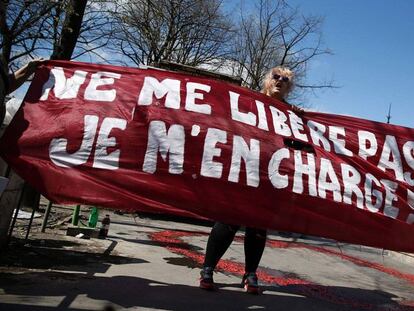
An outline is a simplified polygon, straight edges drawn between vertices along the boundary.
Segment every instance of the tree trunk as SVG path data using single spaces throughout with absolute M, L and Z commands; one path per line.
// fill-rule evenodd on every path
M 83 18 L 87 2 L 87 0 L 71 0 L 68 5 L 62 30 L 60 37 L 60 41 L 54 45 L 54 50 L 52 55 L 50 59 L 61 60 L 70 60 L 72 56 L 74 50 L 79 36 Z

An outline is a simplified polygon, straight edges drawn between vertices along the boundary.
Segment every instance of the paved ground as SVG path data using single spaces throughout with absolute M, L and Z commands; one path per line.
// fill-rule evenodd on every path
M 414 310 L 414 260 L 403 260 L 392 253 L 370 248 L 351 245 L 340 245 L 324 239 L 294 239 L 274 234 L 270 236 L 261 265 L 259 275 L 264 293 L 259 296 L 248 295 L 238 286 L 243 272 L 243 232 L 238 236 L 220 264 L 214 279 L 220 284 L 218 292 L 206 292 L 198 288 L 198 278 L 209 230 L 208 226 L 185 223 L 134 217 L 130 215 L 115 215 L 111 213 L 112 220 L 109 237 L 105 240 L 95 239 L 87 240 L 65 236 L 65 225 L 49 230 L 44 234 L 34 232 L 25 246 L 22 239 L 15 239 L 9 250 L 0 255 L 0 310 L 239 310 Z

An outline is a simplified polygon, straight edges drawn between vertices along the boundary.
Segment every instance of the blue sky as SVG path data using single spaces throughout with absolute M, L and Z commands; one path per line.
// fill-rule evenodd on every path
M 326 77 L 333 77 L 335 82 L 341 88 L 318 93 L 317 97 L 309 95 L 309 101 L 313 108 L 320 111 L 351 115 L 361 118 L 385 122 L 389 104 L 392 103 L 391 123 L 414 128 L 414 115 L 413 111 L 414 95 L 414 1 L 408 0 L 305 0 L 292 0 L 288 3 L 293 6 L 299 6 L 304 14 L 321 15 L 325 17 L 323 28 L 323 35 L 326 46 L 333 50 L 334 56 L 324 56 L 315 61 L 309 73 L 309 80 L 320 80 Z

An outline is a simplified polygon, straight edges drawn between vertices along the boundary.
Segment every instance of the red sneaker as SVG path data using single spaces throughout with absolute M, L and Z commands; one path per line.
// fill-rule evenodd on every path
M 243 288 L 244 286 L 245 291 L 248 293 L 257 295 L 261 293 L 260 288 L 258 284 L 258 278 L 256 273 L 255 272 L 251 272 L 249 273 L 245 273 L 242 279 L 242 283 L 241 284 Z
M 213 279 L 213 268 L 209 267 L 204 267 L 200 272 L 200 282 L 199 287 L 202 289 L 211 291 L 216 290 L 216 286 Z

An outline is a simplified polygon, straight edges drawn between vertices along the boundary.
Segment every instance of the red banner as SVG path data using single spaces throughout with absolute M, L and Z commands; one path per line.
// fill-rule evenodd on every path
M 290 106 L 248 89 L 210 79 L 151 69 L 145 70 L 71 62 L 52 61 L 39 68 L 23 104 L 1 140 L 1 154 L 15 171 L 53 202 L 90 204 L 120 209 L 167 213 L 208 218 L 225 222 L 327 237 L 343 241 L 414 253 L 414 130 L 350 117 L 310 112 L 297 116 Z

